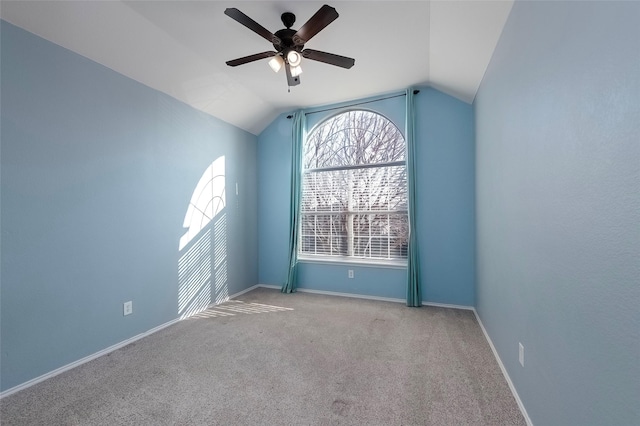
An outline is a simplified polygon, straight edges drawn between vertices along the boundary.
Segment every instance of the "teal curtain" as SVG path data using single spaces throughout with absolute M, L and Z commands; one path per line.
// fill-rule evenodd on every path
M 291 177 L 290 216 L 290 222 L 289 259 L 287 280 L 283 285 L 281 289 L 281 293 L 292 293 L 296 291 L 297 283 L 298 257 L 297 257 L 299 236 L 301 188 L 302 184 L 302 154 L 304 139 L 306 135 L 306 119 L 304 111 L 301 110 L 293 114 L 292 125 L 292 154 Z
M 415 94 L 413 88 L 408 88 L 406 94 L 406 115 L 405 128 L 407 147 L 407 166 L 409 221 L 409 231 L 408 253 L 407 270 L 408 274 L 407 293 L 407 299 L 406 304 L 410 307 L 417 307 L 421 306 L 422 302 L 420 280 L 420 271 L 419 256 L 416 227 L 416 168 L 417 170 L 416 159 L 415 124 Z

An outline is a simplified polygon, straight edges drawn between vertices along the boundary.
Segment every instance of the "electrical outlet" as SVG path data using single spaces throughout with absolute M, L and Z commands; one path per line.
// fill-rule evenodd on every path
M 519 361 L 522 367 L 524 367 L 524 347 L 521 342 L 520 344 L 519 342 Z
M 132 314 L 133 309 L 132 305 L 132 301 L 128 301 L 123 304 L 123 314 L 124 316 Z
M 348 278 L 353 279 L 354 277 L 354 270 L 350 270 L 352 269 L 348 270 Z

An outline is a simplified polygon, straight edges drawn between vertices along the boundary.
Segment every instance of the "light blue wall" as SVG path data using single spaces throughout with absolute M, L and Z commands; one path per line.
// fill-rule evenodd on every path
M 640 174 L 640 2 L 538 2 L 516 1 L 475 102 L 477 142 L 477 310 L 534 424 L 541 425 L 640 425 Z M 518 364 L 518 341 L 525 346 L 525 367 Z
M 418 196 L 417 207 L 424 301 L 471 306 L 475 304 L 475 187 L 473 110 L 471 106 L 430 88 L 423 88 L 416 97 L 418 174 L 417 179 Z M 291 122 L 284 114 L 277 119 L 258 137 L 259 193 L 259 282 L 263 284 L 280 285 L 285 281 L 287 269 L 289 201 L 291 154 Z M 312 263 L 302 263 L 300 269 L 300 288 L 404 299 L 406 295 L 406 270 L 352 265 L 332 265 Z M 393 121 L 404 133 L 405 97 L 400 97 L 367 104 L 361 107 L 381 113 Z M 337 111 L 308 115 L 309 128 Z M 354 279 L 347 279 L 347 269 L 354 269 Z
M 10 388 L 178 317 L 178 240 L 185 230 L 181 227 L 194 187 L 207 167 L 220 156 L 225 156 L 227 189 L 226 224 L 223 243 L 228 275 L 218 280 L 230 295 L 257 283 L 257 226 L 256 137 L 55 45 L 2 21 L 1 28 L 1 294 L 1 390 Z M 123 301 L 133 300 L 134 314 L 123 317 Z M 235 196 L 235 182 L 239 183 L 239 196 Z

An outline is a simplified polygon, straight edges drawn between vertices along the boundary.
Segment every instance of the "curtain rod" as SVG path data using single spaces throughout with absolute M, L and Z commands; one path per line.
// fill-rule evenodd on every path
M 406 92 L 401 94 L 385 97 L 376 99 L 368 101 L 360 102 L 353 104 L 336 107 L 329 108 L 305 113 L 305 115 L 309 115 L 317 113 L 330 111 L 344 108 L 349 107 L 357 106 L 366 104 L 380 101 L 394 98 L 404 96 L 406 96 Z M 419 93 L 421 91 L 416 89 L 412 91 L 414 95 Z M 285 118 L 290 119 L 294 116 L 293 115 L 289 115 Z

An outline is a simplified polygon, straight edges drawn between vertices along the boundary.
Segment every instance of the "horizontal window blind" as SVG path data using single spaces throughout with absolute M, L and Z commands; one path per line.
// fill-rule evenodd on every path
M 398 259 L 406 257 L 406 249 L 408 234 L 406 179 L 406 165 L 399 165 L 375 167 L 368 166 L 352 167 L 345 170 L 309 171 L 304 173 L 303 178 L 301 253 L 305 254 L 351 256 L 366 258 Z

